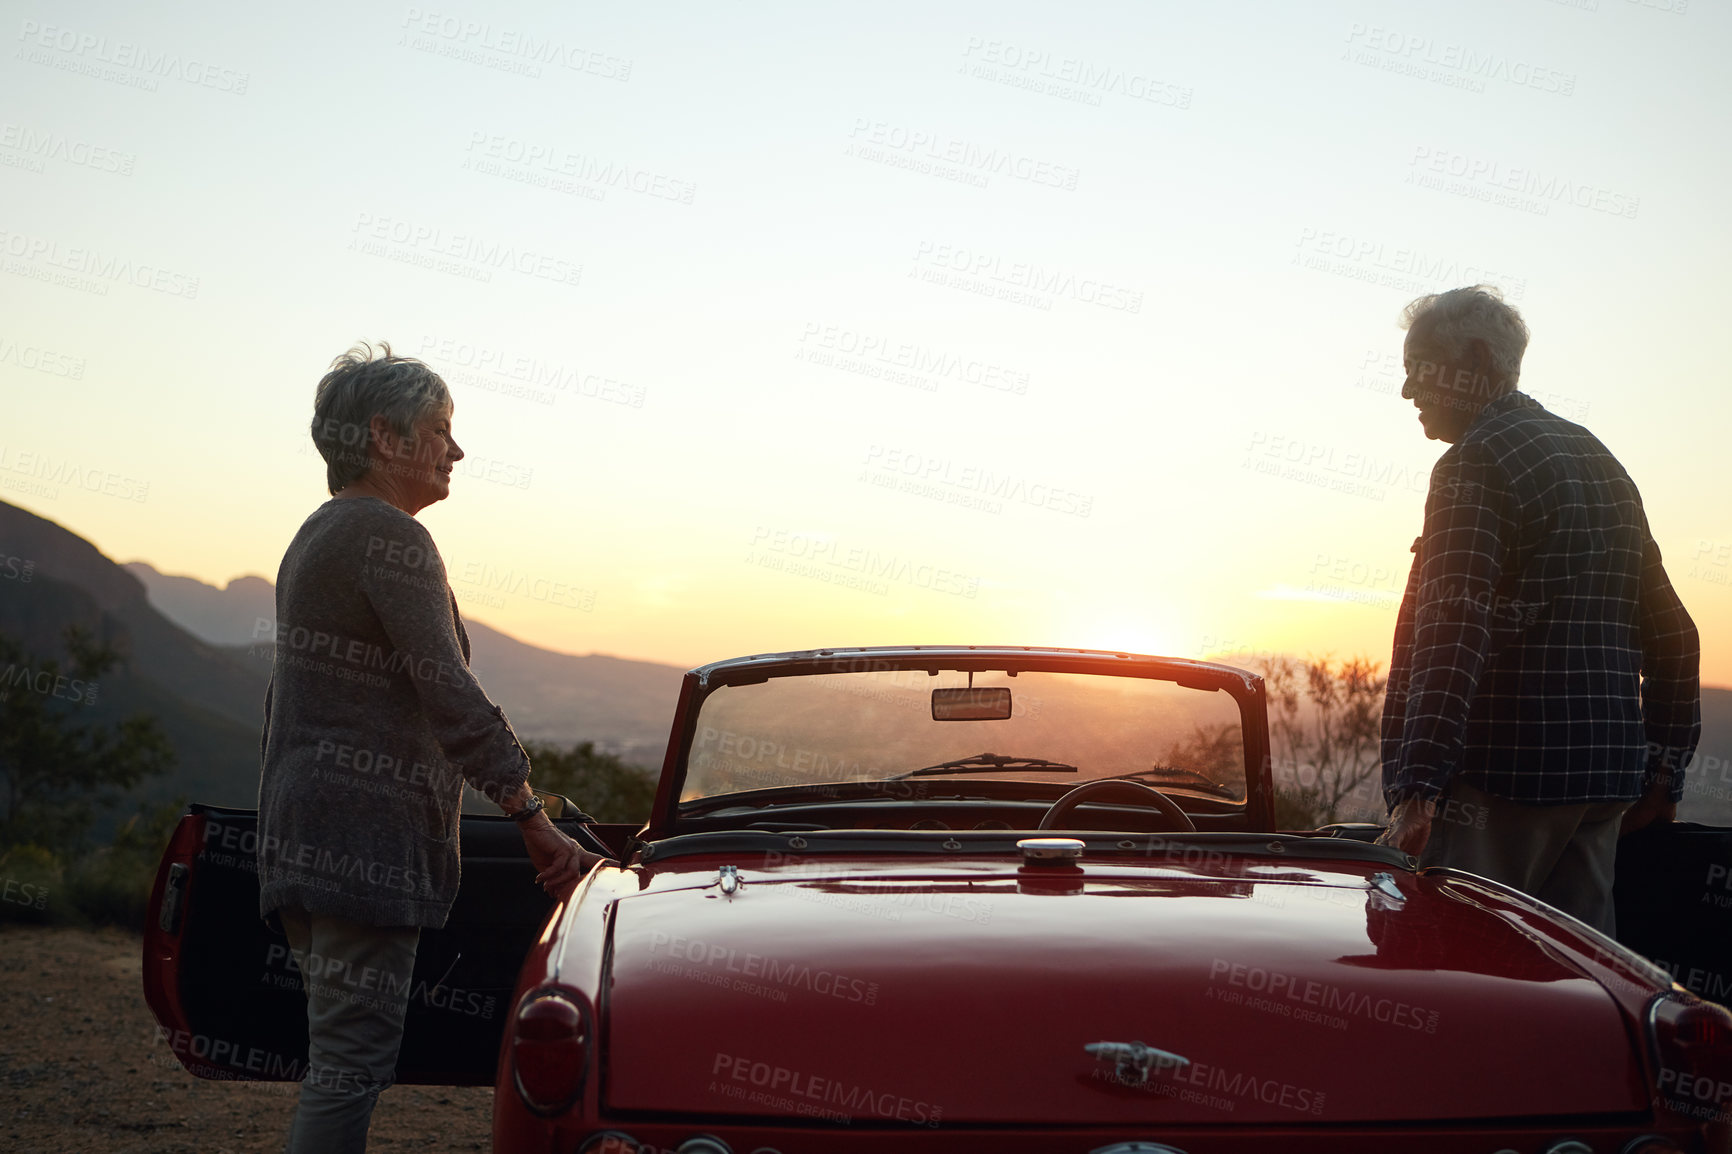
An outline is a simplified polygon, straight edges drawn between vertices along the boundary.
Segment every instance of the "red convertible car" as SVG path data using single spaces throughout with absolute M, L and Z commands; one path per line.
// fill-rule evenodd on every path
M 1016 647 L 916 646 L 789 653 L 717 662 L 685 675 L 653 813 L 642 829 L 564 823 L 614 856 L 555 906 L 537 891 L 513 825 L 499 816 L 463 819 L 463 886 L 447 928 L 424 933 L 399 1071 L 400 1082 L 493 1084 L 495 1151 L 787 1154 L 865 1150 L 1205 1154 L 1222 1151 L 1633 1154 L 1732 1150 L 1732 1014 L 1678 986 L 1654 963 L 1536 900 L 1470 874 L 1434 869 L 1371 841 L 1372 826 L 1276 831 L 1262 681 L 1225 665 L 1105 652 Z M 253 814 L 194 805 L 161 864 L 144 951 L 146 995 L 166 1038 L 189 1071 L 208 1078 L 298 1079 L 306 1063 L 302 976 L 257 916 Z

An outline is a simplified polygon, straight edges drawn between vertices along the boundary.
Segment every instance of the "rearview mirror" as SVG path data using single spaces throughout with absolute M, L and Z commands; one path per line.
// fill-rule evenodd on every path
M 936 721 L 1006 720 L 1012 716 L 1012 691 L 1007 687 L 971 688 L 936 688 L 931 693 L 931 717 Z

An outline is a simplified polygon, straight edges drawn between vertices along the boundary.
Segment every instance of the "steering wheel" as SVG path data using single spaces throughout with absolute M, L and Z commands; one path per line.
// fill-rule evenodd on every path
M 1149 806 L 1171 821 L 1174 831 L 1195 832 L 1195 826 L 1189 817 L 1168 795 L 1145 783 L 1124 779 L 1102 779 L 1083 783 L 1066 792 L 1050 806 L 1037 826 L 1038 830 L 1062 829 L 1061 820 L 1069 817 L 1080 804 L 1108 793 L 1136 793 L 1135 801 Z

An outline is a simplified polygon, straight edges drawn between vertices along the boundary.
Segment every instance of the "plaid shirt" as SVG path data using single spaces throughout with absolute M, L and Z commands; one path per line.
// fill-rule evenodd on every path
M 1684 765 L 1700 740 L 1699 647 L 1697 630 L 1669 582 L 1633 481 L 1595 436 L 1516 392 L 1490 402 L 1434 467 L 1416 554 L 1398 616 L 1382 723 L 1383 788 L 1390 807 L 1412 795 L 1435 800 L 1455 774 L 1485 791 L 1519 803 L 1564 804 L 1633 799 L 1659 774 L 1671 772 L 1670 797 L 1682 796 Z

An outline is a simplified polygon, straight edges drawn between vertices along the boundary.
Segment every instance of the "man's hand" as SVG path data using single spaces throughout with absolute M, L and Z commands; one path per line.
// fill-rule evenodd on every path
M 579 881 L 596 865 L 611 860 L 583 850 L 577 842 L 560 831 L 543 815 L 539 814 L 522 824 L 522 833 L 531 861 L 538 871 L 536 881 L 554 898 L 561 901 L 570 896 Z
M 1664 774 L 1653 781 L 1643 795 L 1621 818 L 1619 833 L 1620 838 L 1651 825 L 1669 823 L 1676 820 L 1676 804 L 1669 799 L 1670 778 Z
M 1411 797 L 1397 804 L 1391 815 L 1389 825 L 1383 834 L 1376 840 L 1376 844 L 1391 846 L 1416 858 L 1422 852 L 1428 840 L 1436 808 L 1434 801 Z

